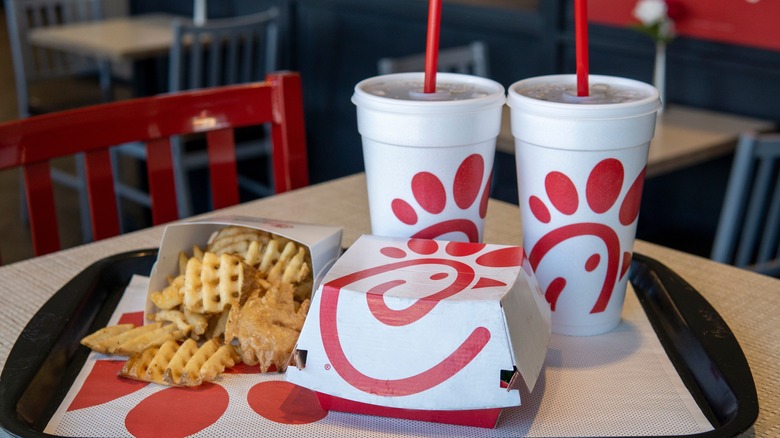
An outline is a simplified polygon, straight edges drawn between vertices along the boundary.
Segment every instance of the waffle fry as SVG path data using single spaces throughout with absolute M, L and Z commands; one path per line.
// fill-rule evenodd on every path
M 159 347 L 151 347 L 131 356 L 125 363 L 119 373 L 119 376 L 136 380 L 142 380 L 146 381 L 146 371 L 149 365 L 152 361 L 159 350 Z
M 228 344 L 226 345 L 222 345 L 215 353 L 208 357 L 200 368 L 200 375 L 203 381 L 213 382 L 219 374 L 223 373 L 225 369 L 233 366 L 242 360 L 236 351 L 234 346 Z
M 109 342 L 109 340 L 117 336 L 134 328 L 134 324 L 120 324 L 118 325 L 104 327 L 82 339 L 80 343 L 96 352 L 107 353 Z
M 183 297 L 182 304 L 183 309 L 191 312 L 211 314 L 220 313 L 230 306 L 237 303 L 243 291 L 254 289 L 253 284 L 257 278 L 257 273 L 252 267 L 245 263 L 241 257 L 229 254 L 218 256 L 213 253 L 205 252 L 202 261 L 195 258 L 189 258 L 184 275 Z
M 271 240 L 272 235 L 265 231 L 246 227 L 236 226 L 228 226 L 218 231 L 212 239 L 207 248 L 208 251 L 219 255 L 224 253 L 233 254 L 246 254 L 250 245 L 254 242 L 262 246 Z
M 204 249 L 194 245 L 191 258 L 183 252 L 179 254 L 179 276 L 168 279 L 168 286 L 161 291 L 150 294 L 150 300 L 158 309 L 151 318 L 175 327 L 177 332 L 186 333 L 191 340 L 209 339 L 200 349 L 207 348 L 201 353 L 186 353 L 180 349 L 171 361 L 181 362 L 185 356 L 188 361 L 196 356 L 211 355 L 199 366 L 207 368 L 196 373 L 194 362 L 180 372 L 173 368 L 162 375 L 168 384 L 185 385 L 198 384 L 198 379 L 209 379 L 221 372 L 220 369 L 242 358 L 250 364 L 258 364 L 264 373 L 272 364 L 282 371 L 298 336 L 309 305 L 313 281 L 310 255 L 306 247 L 293 241 L 267 232 L 245 227 L 229 226 L 218 231 Z M 212 339 L 238 340 L 239 348 L 221 346 L 216 351 L 210 343 Z M 150 377 L 159 380 L 159 371 L 151 371 Z M 264 297 L 270 290 L 271 296 Z
M 165 372 L 168 367 L 169 363 L 179 349 L 179 345 L 176 341 L 169 340 L 156 349 L 155 354 L 149 362 L 143 375 L 138 376 L 140 380 L 162 384 L 166 383 L 163 378 Z M 140 371 L 137 367 L 136 372 Z
M 231 253 L 243 257 L 246 262 L 256 268 L 264 277 L 273 282 L 283 277 L 285 282 L 301 282 L 311 273 L 310 262 L 306 248 L 288 239 L 262 232 L 271 237 L 250 241 L 232 242 Z M 252 232 L 247 232 L 246 236 L 254 236 Z M 235 229 L 240 227 L 227 227 Z M 240 233 L 235 236 L 242 236 Z M 212 251 L 218 254 L 218 251 Z
M 107 327 L 96 332 L 81 340 L 81 344 L 99 353 L 129 356 L 151 346 L 158 346 L 169 340 L 181 339 L 185 336 L 185 332 L 177 329 L 176 324 L 166 324 L 158 323 L 135 327 L 131 324 L 125 324 Z
M 240 356 L 236 353 L 235 349 L 232 345 L 228 344 L 221 346 L 213 339 L 201 346 L 195 354 L 190 357 L 185 366 L 179 383 L 188 386 L 198 385 L 204 381 L 212 381 L 227 368 L 233 366 L 240 361 Z
M 184 277 L 180 275 L 174 279 L 168 279 L 169 285 L 161 291 L 152 293 L 150 296 L 151 301 L 159 308 L 165 310 L 173 309 L 181 305 L 183 299 Z
M 169 340 L 177 340 L 185 337 L 185 333 L 181 331 L 173 324 L 163 324 L 158 323 L 139 327 L 138 328 L 155 327 L 137 336 L 129 336 L 123 339 L 114 346 L 108 348 L 108 353 L 125 356 L 129 356 L 145 349 L 149 347 L 161 345 Z
M 131 356 L 120 371 L 119 375 L 126 378 L 172 386 L 197 386 L 206 381 L 212 381 L 227 368 L 234 366 L 240 358 L 231 345 L 220 346 L 216 340 L 209 340 L 199 348 L 194 340 L 188 339 L 180 345 L 174 341 L 168 341 L 158 347 L 151 347 Z
M 189 360 L 197 353 L 198 349 L 197 343 L 193 339 L 188 339 L 181 345 L 176 353 L 171 359 L 164 373 L 164 379 L 167 384 L 178 384 L 182 382 L 182 378 Z M 198 376 L 193 376 L 193 380 Z
M 300 302 L 311 297 L 312 286 L 313 286 L 310 255 L 305 247 L 287 239 L 280 239 L 275 236 L 262 248 L 259 242 L 252 242 L 248 247 L 247 252 L 243 255 L 247 263 L 255 267 L 263 278 L 272 283 L 279 281 L 296 284 L 296 299 Z
M 205 328 L 204 332 L 202 333 L 206 339 L 217 338 L 223 336 L 225 329 L 226 323 L 229 316 L 229 308 L 221 313 L 213 316 L 208 320 L 208 324 Z
M 190 323 L 186 321 L 184 313 L 178 310 L 161 310 L 155 314 L 155 321 L 162 322 L 168 322 L 172 323 L 176 325 L 178 329 L 188 334 L 192 331 L 193 327 Z

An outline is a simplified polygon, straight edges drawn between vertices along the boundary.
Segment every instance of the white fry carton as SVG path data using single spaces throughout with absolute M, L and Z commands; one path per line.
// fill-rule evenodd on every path
M 550 336 L 550 310 L 524 260 L 521 247 L 416 239 L 405 239 L 361 236 L 329 271 L 315 294 L 294 354 L 296 366 L 287 368 L 286 380 L 315 391 L 324 409 L 494 428 L 502 408 L 520 405 L 519 376 L 531 391 L 542 369 Z
M 213 233 L 229 225 L 238 225 L 263 230 L 295 241 L 307 247 L 310 251 L 315 290 L 325 274 L 338 258 L 341 251 L 342 228 L 322 225 L 307 224 L 244 216 L 225 216 L 167 225 L 162 238 L 157 259 L 150 274 L 149 293 L 160 291 L 168 285 L 167 276 L 176 277 L 179 273 L 178 257 L 181 250 L 191 254 L 193 246 L 205 247 Z M 157 312 L 154 304 L 147 298 L 145 314 L 149 315 Z

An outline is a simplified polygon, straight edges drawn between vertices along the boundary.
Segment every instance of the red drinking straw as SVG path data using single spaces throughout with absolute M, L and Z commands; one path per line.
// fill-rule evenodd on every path
M 436 89 L 436 76 L 438 61 L 438 57 L 440 30 L 440 23 L 442 4 L 441 0 L 429 0 L 429 10 L 426 53 L 425 72 L 424 89 L 424 93 L 435 93 Z
M 575 0 L 575 33 L 577 88 L 577 96 L 589 96 L 588 73 L 588 45 L 587 12 L 587 0 Z

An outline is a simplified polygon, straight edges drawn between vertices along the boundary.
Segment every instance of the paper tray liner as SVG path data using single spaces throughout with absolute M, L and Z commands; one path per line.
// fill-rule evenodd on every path
M 652 421 L 637 425 L 641 432 L 656 434 L 704 436 L 732 436 L 748 428 L 757 417 L 758 407 L 752 376 L 739 346 L 725 323 L 697 292 L 664 266 L 646 257 L 636 255 L 629 275 L 648 316 L 661 341 L 676 369 L 669 366 L 673 374 L 682 380 L 700 409 L 711 424 L 698 422 L 698 426 L 671 424 L 663 419 L 662 412 L 651 412 Z M 75 277 L 47 302 L 25 328 L 10 354 L 0 378 L 0 424 L 11 433 L 26 436 L 51 436 L 42 431 L 65 397 L 89 353 L 77 345 L 80 337 L 106 324 L 131 274 L 147 274 L 157 254 L 152 250 L 120 254 L 98 262 Z M 549 372 L 536 395 L 523 394 L 524 406 L 504 410 L 495 429 L 482 429 L 331 412 L 321 419 L 292 425 L 266 421 L 248 427 L 248 435 L 280 436 L 295 433 L 322 436 L 343 436 L 346 426 L 356 427 L 367 435 L 388 436 L 387 431 L 396 431 L 400 435 L 433 433 L 451 436 L 561 436 L 566 431 L 544 421 L 549 403 L 544 403 L 543 396 L 555 397 L 555 392 L 568 389 L 559 387 L 554 373 Z M 574 417 L 556 416 L 560 423 L 570 422 L 569 435 L 628 435 L 637 431 L 590 424 L 594 418 L 576 417 L 577 411 L 571 411 Z M 284 385 L 279 374 L 262 375 L 240 374 L 231 379 L 263 380 L 268 387 Z M 313 403 L 310 394 L 291 396 L 295 391 L 283 389 L 292 407 Z M 680 336 L 689 348 L 692 344 L 697 351 L 696 358 L 689 357 L 671 330 L 676 325 L 685 327 Z M 560 367 L 560 346 L 551 346 L 549 371 Z M 718 370 L 720 384 L 716 385 L 699 376 L 702 372 L 710 374 Z M 636 324 L 650 326 L 648 322 L 635 321 L 631 315 L 624 328 L 630 332 Z M 238 417 L 245 421 L 258 416 L 249 409 Z M 557 413 L 565 414 L 569 406 L 557 406 Z M 706 359 L 708 368 L 698 369 L 702 358 Z M 712 354 L 713 341 L 720 350 L 720 354 Z M 719 404 L 712 396 L 715 392 L 721 395 Z
M 350 400 L 322 393 L 316 391 L 316 395 L 321 407 L 326 410 L 356 413 L 366 415 L 432 422 L 486 428 L 491 428 L 495 427 L 502 409 L 498 408 L 448 411 L 444 410 L 421 410 L 387 407 L 368 404 Z

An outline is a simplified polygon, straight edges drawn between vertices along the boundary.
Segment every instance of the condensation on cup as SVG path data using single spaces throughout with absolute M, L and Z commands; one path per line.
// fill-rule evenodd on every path
M 660 104 L 658 91 L 650 85 L 629 79 L 595 75 L 589 75 L 590 92 L 588 97 L 576 97 L 576 75 L 555 75 L 531 78 L 517 82 L 509 88 L 508 103 L 511 109 L 511 124 L 515 147 L 524 249 L 552 311 L 552 329 L 554 333 L 569 335 L 593 335 L 606 332 L 619 325 L 626 290 L 650 142 L 654 134 L 656 114 Z
M 425 238 L 458 241 L 481 242 L 489 195 L 496 141 L 501 125 L 502 108 L 505 102 L 504 87 L 497 82 L 476 76 L 448 73 L 438 73 L 436 93 L 422 93 L 424 73 L 400 73 L 369 78 L 357 84 L 352 99 L 357 108 L 358 130 L 362 138 L 372 233 L 380 236 Z

